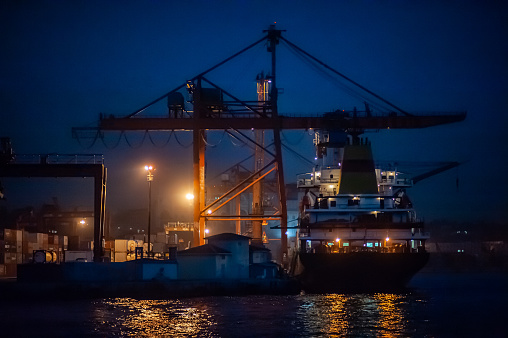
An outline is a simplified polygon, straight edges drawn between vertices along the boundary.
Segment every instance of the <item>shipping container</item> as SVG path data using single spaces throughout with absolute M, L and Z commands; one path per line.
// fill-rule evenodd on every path
M 128 242 L 130 241 L 123 239 L 117 239 L 113 242 L 115 242 L 114 248 L 115 252 L 120 252 L 124 253 L 127 252 L 128 248 Z
M 167 236 L 165 232 L 161 232 L 157 233 L 154 243 L 162 243 L 167 244 Z M 152 237 L 151 235 L 150 237 Z
M 5 241 L 16 242 L 18 241 L 18 237 L 19 235 L 19 239 L 22 240 L 21 233 L 21 231 L 19 230 L 8 229 L 4 229 L 4 239 Z
M 17 275 L 17 264 L 5 264 L 5 277 L 16 277 Z
M 93 252 L 91 251 L 66 251 L 65 254 L 65 262 L 77 262 L 75 261 L 82 262 L 93 262 Z
M 79 251 L 80 249 L 80 237 L 78 236 L 70 236 L 68 239 L 68 250 L 73 251 Z
M 29 242 L 25 242 L 23 246 L 23 253 L 26 254 L 32 253 L 34 249 L 34 245 L 38 245 L 35 243 L 36 244 Z
M 15 253 L 5 253 L 4 256 L 4 263 L 7 264 L 17 264 L 17 254 Z
M 28 242 L 29 243 L 38 243 L 38 233 L 33 233 L 25 232 L 24 235 L 24 241 Z
M 132 236 L 132 239 L 135 240 L 144 240 L 145 236 L 144 234 L 136 234 Z
M 114 262 L 123 262 L 127 261 L 127 253 L 125 252 L 115 252 L 114 257 Z
M 17 251 L 17 242 L 7 241 L 5 241 L 4 248 L 4 252 L 7 253 L 16 253 Z
M 114 249 L 114 244 L 115 246 L 114 240 L 108 240 L 106 241 L 105 239 L 104 244 L 104 248 L 107 249 Z
M 52 244 L 57 245 L 59 244 L 59 236 L 57 235 L 48 235 L 48 244 Z
M 155 242 L 157 243 L 153 243 L 152 247 L 152 251 L 156 253 L 162 253 L 167 251 L 167 244 L 163 243 L 161 243 Z

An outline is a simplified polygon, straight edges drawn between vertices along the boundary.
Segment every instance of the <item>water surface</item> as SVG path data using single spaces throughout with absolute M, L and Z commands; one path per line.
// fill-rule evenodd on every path
M 2 317 L 0 321 L 4 333 L 10 336 L 42 336 L 61 337 L 65 336 L 128 337 L 157 336 L 188 337 L 418 337 L 508 337 L 506 318 L 508 311 L 508 276 L 504 274 L 464 274 L 418 274 L 406 291 L 397 293 L 328 294 L 320 295 L 220 297 L 207 297 L 164 300 L 120 298 L 90 300 L 48 301 L 29 301 L 1 303 Z

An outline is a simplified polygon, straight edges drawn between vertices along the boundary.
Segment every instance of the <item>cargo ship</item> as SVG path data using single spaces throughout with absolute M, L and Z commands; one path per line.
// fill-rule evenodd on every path
M 385 291 L 403 288 L 416 273 L 426 265 L 430 255 L 425 249 L 425 242 L 429 237 L 429 233 L 424 232 L 424 223 L 417 217 L 411 201 L 405 191 L 413 185 L 412 179 L 399 172 L 395 166 L 376 167 L 373 158 L 371 145 L 368 139 L 360 138 L 358 134 L 349 134 L 345 131 L 333 131 L 321 130 L 315 132 L 316 160 L 320 162 L 310 173 L 298 175 L 297 183 L 300 193 L 300 213 L 298 229 L 298 263 L 300 272 L 298 276 L 305 292 Z

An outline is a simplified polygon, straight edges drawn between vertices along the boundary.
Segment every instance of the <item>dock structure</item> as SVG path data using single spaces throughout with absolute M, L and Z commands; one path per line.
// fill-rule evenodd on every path
M 252 238 L 260 243 L 262 238 L 260 222 L 277 220 L 280 224 L 281 253 L 280 257 L 284 265 L 288 264 L 287 225 L 287 213 L 280 132 L 286 129 L 301 129 L 322 128 L 345 131 L 356 137 L 367 130 L 423 128 L 462 121 L 466 117 L 466 112 L 416 115 L 409 113 L 344 75 L 297 46 L 283 36 L 284 30 L 276 29 L 275 25 L 271 25 L 262 38 L 131 113 L 121 117 L 101 115 L 98 127 L 90 128 L 73 128 L 73 134 L 78 138 L 80 133 L 87 133 L 96 131 L 98 135 L 104 131 L 193 131 L 193 150 L 194 207 L 193 218 L 195 229 L 194 246 L 203 245 L 205 236 L 205 223 L 220 220 L 237 222 L 237 230 L 240 221 L 253 221 Z M 380 103 L 382 107 L 389 107 L 384 112 L 375 113 L 365 101 L 365 110 L 361 111 L 356 109 L 349 111 L 339 110 L 316 116 L 294 116 L 279 112 L 278 105 L 279 88 L 277 86 L 277 47 L 280 42 L 302 55 L 308 60 L 345 81 L 367 96 Z M 215 130 L 224 130 L 237 138 L 241 138 L 255 147 L 255 163 L 269 163 L 256 167 L 252 176 L 238 184 L 218 199 L 207 206 L 205 200 L 205 155 L 206 133 Z M 249 101 L 238 98 L 229 91 L 213 82 L 207 77 L 209 73 L 248 51 L 261 43 L 265 43 L 270 57 L 271 72 L 257 76 L 258 101 Z M 270 173 L 276 171 L 277 183 L 278 205 L 274 213 L 268 214 L 259 202 L 263 190 L 259 188 L 260 181 Z M 223 206 L 251 187 L 254 194 L 252 200 L 252 215 L 233 214 L 227 215 L 216 212 Z M 158 117 L 144 115 L 145 110 L 167 99 L 167 113 Z M 259 131 L 272 130 L 275 151 L 268 150 Z M 255 130 L 256 139 L 251 139 L 241 130 Z M 189 99 L 185 100 L 183 95 L 188 95 Z
M 107 170 L 103 162 L 103 155 L 89 154 L 71 155 L 67 154 L 29 155 L 20 155 L 4 156 L 13 152 L 9 149 L 3 149 L 2 154 L 2 161 L 0 161 L 0 177 L 12 177 L 16 178 L 29 177 L 68 177 L 89 177 L 94 179 L 94 210 L 93 214 L 94 224 L 94 261 L 99 262 L 102 260 L 103 252 L 102 240 L 104 235 L 105 211 L 107 175 Z

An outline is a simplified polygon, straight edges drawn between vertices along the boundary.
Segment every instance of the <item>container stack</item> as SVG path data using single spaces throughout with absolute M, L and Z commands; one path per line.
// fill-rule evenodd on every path
M 2 231 L 0 231 L 0 277 L 5 276 L 6 273 L 5 268 L 5 249 L 4 232 Z
M 125 262 L 127 259 L 128 244 L 128 240 L 124 239 L 117 239 L 113 242 L 115 243 L 114 248 L 114 253 L 112 256 L 114 262 Z
M 4 277 L 16 277 L 17 269 L 17 264 L 22 263 L 23 241 L 22 234 L 22 230 L 3 229 L 3 263 L 4 267 L 0 268 L 0 272 L 4 272 Z
M 67 236 L 50 235 L 41 233 L 30 233 L 23 230 L 5 229 L 0 231 L 0 277 L 16 277 L 17 273 L 17 264 L 29 263 L 33 262 L 33 253 L 37 250 L 45 250 L 52 255 L 51 262 L 59 262 L 63 261 L 64 250 L 67 250 L 68 242 Z
M 163 255 L 166 251 L 167 252 L 168 245 L 167 240 L 167 236 L 165 232 L 160 232 L 156 235 L 154 243 L 152 241 L 153 246 L 152 250 L 155 254 L 159 253 Z

